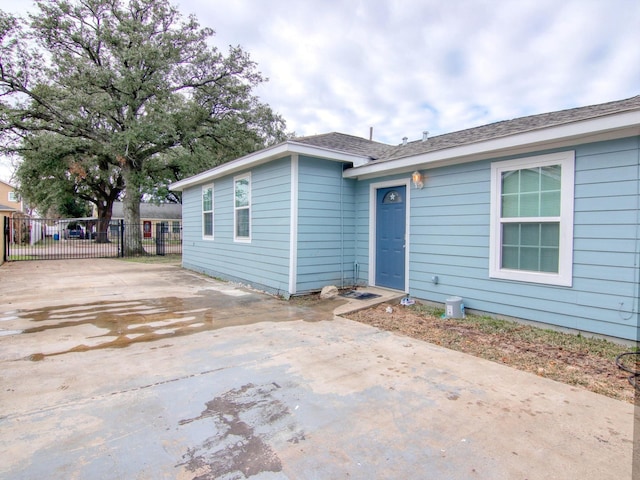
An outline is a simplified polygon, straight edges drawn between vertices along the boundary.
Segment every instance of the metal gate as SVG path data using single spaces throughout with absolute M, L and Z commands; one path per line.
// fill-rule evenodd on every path
M 37 260 L 45 260 L 122 257 L 131 255 L 125 247 L 133 244 L 136 239 L 141 241 L 141 249 L 133 255 L 161 255 L 182 253 L 182 227 L 180 222 L 155 221 L 155 236 L 143 235 L 144 224 L 127 224 L 122 220 L 111 221 L 107 227 L 99 232 L 97 219 L 35 219 L 24 216 L 11 218 L 5 217 L 3 232 L 5 239 L 4 261 Z

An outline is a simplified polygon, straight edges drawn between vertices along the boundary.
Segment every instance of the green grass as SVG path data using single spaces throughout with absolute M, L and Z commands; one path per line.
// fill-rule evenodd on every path
M 162 243 L 166 245 L 177 245 L 182 243 L 182 241 L 181 240 L 165 239 Z M 155 245 L 156 243 L 156 238 L 146 238 L 141 241 L 145 245 Z
M 55 241 L 51 238 L 47 238 L 40 240 L 33 244 L 28 243 L 14 244 L 10 244 L 16 248 L 32 248 L 30 249 L 47 248 L 59 244 L 59 241 Z
M 156 255 L 149 255 L 130 257 L 118 257 L 120 260 L 137 263 L 152 264 L 181 264 L 182 259 L 182 255 L 178 254 L 171 254 L 169 255 L 160 256 Z

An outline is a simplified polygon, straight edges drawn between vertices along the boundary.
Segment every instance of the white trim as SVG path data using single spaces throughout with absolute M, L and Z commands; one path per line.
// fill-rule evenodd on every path
M 419 166 L 423 168 L 432 168 L 489 159 L 502 156 L 530 153 L 544 149 L 564 148 L 583 143 L 601 141 L 640 135 L 640 111 L 630 111 L 608 116 L 540 129 L 460 146 L 405 157 L 394 160 L 374 163 L 345 170 L 343 177 L 365 179 L 386 175 L 410 172 Z
M 489 253 L 489 277 L 494 278 L 572 287 L 573 249 L 574 186 L 575 178 L 575 151 L 566 151 L 552 154 L 535 156 L 502 162 L 493 162 L 491 166 L 491 195 Z M 552 165 L 561 165 L 561 207 L 560 216 L 552 219 L 559 222 L 560 229 L 559 248 L 559 270 L 557 274 L 549 273 L 502 269 L 501 264 L 501 172 Z M 526 218 L 518 218 L 513 221 L 526 221 Z M 541 221 L 545 218 L 536 218 Z
M 354 164 L 354 166 L 363 165 L 371 159 L 366 156 L 346 153 L 324 148 L 311 146 L 293 141 L 289 141 L 284 143 L 258 151 L 235 160 L 216 167 L 196 175 L 171 184 L 169 190 L 182 191 L 188 187 L 207 182 L 217 178 L 239 172 L 270 161 L 279 158 L 292 154 L 306 155 L 329 160 L 341 162 L 349 162 Z
M 297 280 L 298 240 L 298 212 L 299 164 L 299 159 L 298 154 L 292 154 L 291 161 L 291 179 L 290 183 L 291 187 L 290 224 L 290 241 L 289 274 L 289 294 L 294 295 L 297 291 Z
M 371 183 L 369 187 L 369 263 L 368 284 L 372 286 L 376 285 L 375 281 L 376 273 L 376 254 L 377 240 L 376 235 L 377 189 L 399 186 L 405 186 L 405 265 L 405 284 L 404 291 L 408 293 L 409 289 L 410 243 L 410 213 L 411 207 L 410 203 L 411 193 L 411 182 L 409 178 L 405 179 L 390 180 L 381 182 Z
M 214 183 L 202 185 L 200 199 L 201 210 L 202 226 L 201 232 L 202 234 L 202 239 L 206 241 L 210 241 L 214 240 L 215 230 L 215 213 L 214 190 Z M 212 221 L 211 228 L 212 226 L 212 231 L 211 235 L 206 235 L 204 230 L 205 226 L 204 217 L 205 212 L 209 212 L 204 210 L 203 200 L 203 196 L 204 190 L 211 188 L 211 213 Z
M 233 204 L 233 241 L 239 243 L 251 243 L 252 235 L 252 183 L 251 172 L 247 172 L 236 176 L 233 179 L 233 195 L 232 200 Z M 244 209 L 248 209 L 249 213 L 249 237 L 237 237 L 237 212 L 238 208 Z M 235 201 L 236 189 L 236 181 L 245 179 L 248 180 L 248 207 L 236 207 Z

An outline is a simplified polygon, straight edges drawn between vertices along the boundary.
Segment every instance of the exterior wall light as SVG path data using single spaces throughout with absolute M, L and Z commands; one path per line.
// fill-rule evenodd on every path
M 418 189 L 422 189 L 424 186 L 424 179 L 423 175 L 419 171 L 415 171 L 412 175 L 412 180 L 414 187 Z

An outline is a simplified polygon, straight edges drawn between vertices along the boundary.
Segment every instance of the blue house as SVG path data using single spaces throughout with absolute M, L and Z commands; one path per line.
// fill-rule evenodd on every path
M 295 139 L 248 155 L 171 185 L 172 190 L 183 191 L 183 267 L 288 297 L 320 290 L 324 285 L 371 285 L 407 292 L 416 298 L 441 303 L 453 295 L 463 297 L 466 308 L 636 341 L 638 337 L 640 280 L 640 96 L 620 101 L 519 118 L 447 134 L 391 145 L 337 133 Z

